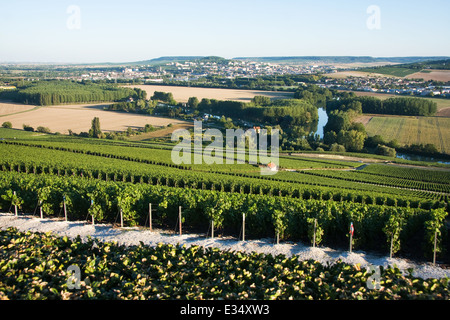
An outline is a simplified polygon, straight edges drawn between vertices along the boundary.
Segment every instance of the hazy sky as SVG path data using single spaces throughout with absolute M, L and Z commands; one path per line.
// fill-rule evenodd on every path
M 214 0 L 155 0 L 100 1 L 90 0 L 50 1 L 0 0 L 0 61 L 67 62 L 124 62 L 145 60 L 162 56 L 187 55 L 216 55 L 228 58 L 250 56 L 285 56 L 330 55 L 377 56 L 450 56 L 450 0 L 409 1 L 359 0 L 315 0 L 311 1 L 295 0 L 237 0 L 218 1 Z M 376 10 L 368 12 L 368 8 L 374 5 Z

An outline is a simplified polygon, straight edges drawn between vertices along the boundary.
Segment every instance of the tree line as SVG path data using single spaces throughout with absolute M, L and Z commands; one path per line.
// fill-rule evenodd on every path
M 129 98 L 142 99 L 146 99 L 146 91 L 136 88 L 126 88 L 117 86 L 110 84 L 96 84 L 89 81 L 84 82 L 51 80 L 53 81 L 41 81 L 29 82 L 19 86 L 14 90 L 8 90 L 0 91 L 0 99 L 6 99 L 21 103 L 45 106 L 46 105 L 55 105 L 67 103 L 99 102 L 124 100 Z
M 318 115 L 317 108 L 308 102 L 300 99 L 281 99 L 272 101 L 263 97 L 255 97 L 252 101 L 248 103 L 233 101 L 224 101 L 204 98 L 197 106 L 198 110 L 207 113 L 211 113 L 244 120 L 260 123 L 275 125 L 279 125 L 283 127 L 304 125 L 318 120 Z
M 433 116 L 437 111 L 437 104 L 433 101 L 421 98 L 403 97 L 397 97 L 384 100 L 374 97 L 363 96 L 359 97 L 352 97 L 344 99 L 335 100 L 327 102 L 327 110 L 331 111 L 333 110 L 342 109 L 342 107 L 357 102 L 361 103 L 361 109 L 362 113 L 375 114 L 405 115 L 408 116 Z

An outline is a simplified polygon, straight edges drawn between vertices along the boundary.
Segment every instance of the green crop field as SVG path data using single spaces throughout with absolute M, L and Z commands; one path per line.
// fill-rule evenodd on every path
M 358 69 L 358 71 L 371 73 L 382 74 L 390 76 L 401 77 L 405 77 L 411 74 L 418 72 L 418 70 L 416 69 L 409 68 L 405 67 L 387 66 L 381 66 L 383 67 L 378 67 L 364 68 Z
M 450 118 L 438 117 L 409 117 L 391 116 L 387 117 L 383 116 L 374 116 L 366 126 L 367 133 L 371 136 L 379 135 L 383 137 L 385 141 L 397 140 L 400 145 L 423 144 L 434 144 L 440 153 L 450 153 Z

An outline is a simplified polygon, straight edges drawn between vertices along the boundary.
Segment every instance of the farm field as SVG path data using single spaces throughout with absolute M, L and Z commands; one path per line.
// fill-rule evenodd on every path
M 196 97 L 200 100 L 204 98 L 222 100 L 228 100 L 249 102 L 254 96 L 265 96 L 276 99 L 289 98 L 293 98 L 293 93 L 285 92 L 264 91 L 252 90 L 225 89 L 209 88 L 186 87 L 176 86 L 141 85 L 140 85 L 128 86 L 129 87 L 138 88 L 147 91 L 147 98 L 149 98 L 153 95 L 155 91 L 166 92 L 172 92 L 174 99 L 178 102 L 187 102 L 190 97 Z
M 340 71 L 338 72 L 327 74 L 327 77 L 339 79 L 344 79 L 350 77 L 360 77 L 375 76 L 379 76 L 381 77 L 386 75 L 366 72 L 360 71 Z
M 449 82 L 450 80 L 450 70 L 426 70 L 425 68 L 425 70 L 408 75 L 406 78 L 413 79 L 423 79 L 426 81 L 432 80 L 445 82 Z
M 102 104 L 90 104 L 68 105 L 48 106 L 35 109 L 34 106 L 24 106 L 16 104 L 12 105 L 8 104 L 0 104 L 0 113 L 8 114 L 0 118 L 1 123 L 8 121 L 12 123 L 12 127 L 18 129 L 22 129 L 24 124 L 29 125 L 35 129 L 39 126 L 48 127 L 53 132 L 58 132 L 63 134 L 67 134 L 69 129 L 75 133 L 88 132 L 91 127 L 91 122 L 94 117 L 99 117 L 102 131 L 106 132 L 111 131 L 126 131 L 129 126 L 134 129 L 144 127 L 147 123 L 157 127 L 167 126 L 169 124 L 187 124 L 186 122 L 174 119 L 135 114 L 123 113 L 101 110 L 107 103 Z M 23 110 L 27 112 L 17 113 Z M 154 134 L 156 136 L 157 130 Z
M 371 116 L 367 115 L 363 118 L 360 118 L 359 121 L 365 124 L 367 132 L 370 136 L 379 135 L 383 137 L 385 141 L 397 140 L 401 145 L 422 144 L 426 144 L 430 143 L 435 145 L 440 152 L 445 153 L 450 153 L 450 118 L 442 117 L 410 117 L 388 116 L 381 116 L 377 115 Z
M 0 117 L 3 117 L 9 115 L 16 114 L 29 111 L 38 107 L 31 105 L 27 105 L 10 102 L 0 102 Z
M 401 77 L 405 77 L 410 75 L 416 72 L 416 69 L 406 67 L 384 66 L 380 66 L 382 67 L 370 68 L 363 68 L 359 70 L 362 72 L 368 72 L 372 74 L 381 74 L 387 76 Z

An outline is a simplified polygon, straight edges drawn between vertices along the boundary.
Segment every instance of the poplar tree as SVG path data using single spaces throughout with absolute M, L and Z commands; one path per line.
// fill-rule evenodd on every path
M 92 121 L 92 125 L 90 130 L 89 133 L 89 137 L 97 138 L 101 138 L 102 136 L 102 134 L 100 126 L 100 121 L 98 117 L 94 117 Z

